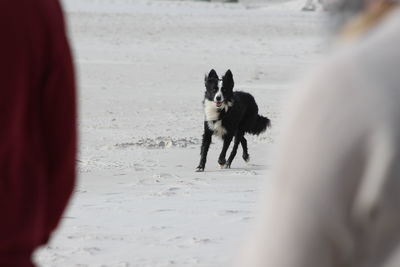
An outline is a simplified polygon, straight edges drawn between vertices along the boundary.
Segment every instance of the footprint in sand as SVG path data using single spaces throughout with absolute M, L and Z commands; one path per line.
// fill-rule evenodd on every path
M 81 254 L 96 255 L 100 253 L 101 251 L 101 249 L 97 247 L 86 247 L 84 248 L 79 248 L 71 253 L 74 254 Z
M 177 194 L 177 192 L 182 188 L 176 187 L 172 187 L 168 188 L 164 190 L 162 190 L 156 193 L 156 195 L 163 196 L 172 196 Z
M 196 244 L 208 244 L 215 243 L 215 241 L 209 238 L 199 238 L 193 237 L 191 241 Z

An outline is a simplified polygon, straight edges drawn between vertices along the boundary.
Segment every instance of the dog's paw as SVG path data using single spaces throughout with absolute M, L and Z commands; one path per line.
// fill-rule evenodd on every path
M 204 172 L 204 167 L 200 167 L 200 166 L 196 168 L 196 172 Z
M 226 159 L 224 158 L 220 158 L 219 160 L 218 158 L 218 163 L 221 167 L 222 168 L 226 163 Z
M 230 169 L 231 167 L 231 163 L 229 162 L 227 162 L 224 166 L 225 169 Z
M 243 156 L 242 156 L 245 162 L 249 162 L 250 161 L 250 157 L 249 154 L 243 154 Z

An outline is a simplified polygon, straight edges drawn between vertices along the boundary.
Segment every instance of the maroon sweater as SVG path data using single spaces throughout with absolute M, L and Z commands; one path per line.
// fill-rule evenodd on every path
M 58 0 L 5 0 L 0 2 L 0 148 L 0 267 L 13 266 L 18 267 L 32 266 L 30 258 L 33 250 L 46 242 L 58 223 L 72 192 L 75 180 L 76 132 L 75 83 L 70 51 L 66 37 L 62 13 Z

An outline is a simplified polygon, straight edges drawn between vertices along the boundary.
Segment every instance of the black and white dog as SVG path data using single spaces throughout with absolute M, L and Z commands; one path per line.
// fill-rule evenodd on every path
M 220 80 L 216 72 L 213 68 L 205 78 L 205 84 L 206 90 L 204 100 L 205 121 L 204 122 L 204 131 L 201 148 L 201 159 L 196 171 L 200 172 L 204 171 L 208 151 L 213 135 L 220 136 L 223 140 L 223 147 L 218 160 L 221 167 L 230 168 L 232 162 L 237 152 L 240 143 L 243 149 L 243 158 L 246 162 L 250 160 L 247 147 L 247 141 L 244 136 L 246 132 L 257 135 L 265 131 L 267 127 L 270 127 L 270 121 L 268 118 L 258 115 L 258 107 L 252 95 L 248 93 L 239 91 L 233 92 L 234 82 L 232 73 L 229 69 Z M 234 145 L 228 160 L 225 159 L 228 148 L 234 137 Z

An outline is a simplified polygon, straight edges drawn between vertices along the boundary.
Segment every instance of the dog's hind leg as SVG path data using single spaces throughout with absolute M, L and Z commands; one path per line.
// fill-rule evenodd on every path
M 225 166 L 226 162 L 225 156 L 226 158 L 226 153 L 228 149 L 233 138 L 233 136 L 231 135 L 226 135 L 222 138 L 224 139 L 223 147 L 221 152 L 219 156 L 218 162 L 221 167 L 221 168 Z
M 209 128 L 206 121 L 205 123 L 204 121 L 204 131 L 202 140 L 201 151 L 201 157 L 200 162 L 197 168 L 196 167 L 196 172 L 200 172 L 204 171 L 205 166 L 206 162 L 207 155 L 212 139 L 212 132 Z
M 232 162 L 236 155 L 238 147 L 241 142 L 241 141 L 244 136 L 244 132 L 239 132 L 235 135 L 234 144 L 234 145 L 232 149 L 231 153 L 225 166 L 226 168 L 230 168 Z
M 247 141 L 244 136 L 243 136 L 241 140 L 241 143 L 243 150 L 242 158 L 247 162 L 249 162 L 250 158 L 248 152 Z

